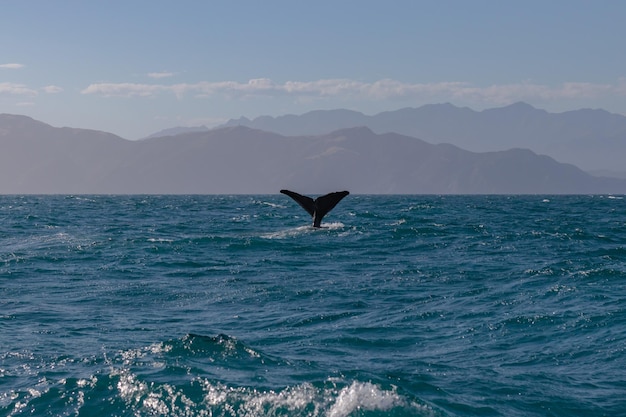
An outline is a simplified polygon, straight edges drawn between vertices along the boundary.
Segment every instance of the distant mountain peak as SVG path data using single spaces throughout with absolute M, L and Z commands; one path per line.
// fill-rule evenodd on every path
M 538 109 L 527 103 L 522 101 L 519 101 L 514 103 L 501 107 L 487 109 L 483 110 L 483 113 L 503 113 L 526 114 L 534 112 L 548 113 L 544 110 Z
M 44 123 L 42 122 L 36 121 L 36 120 L 28 116 L 24 115 L 20 115 L 5 113 L 0 113 L 0 120 L 4 121 L 17 120 L 27 120 L 39 123 Z
M 347 135 L 352 136 L 363 135 L 370 136 L 375 134 L 369 127 L 365 126 L 356 126 L 354 127 L 344 128 L 336 130 L 330 133 L 329 136 L 340 136 Z
M 28 116 L 12 114 L 2 113 L 0 116 L 0 127 L 21 127 L 29 125 L 32 126 L 47 127 L 51 127 L 51 126 L 43 122 L 34 119 Z
M 504 106 L 504 108 L 520 110 L 522 109 L 531 110 L 537 110 L 536 108 L 529 104 L 523 101 L 518 101 L 506 106 Z
M 231 119 L 228 121 L 227 121 L 226 125 L 245 125 L 250 123 L 251 121 L 250 119 L 244 116 L 242 116 L 237 119 Z
M 209 130 L 206 126 L 203 125 L 199 126 L 186 127 L 180 126 L 164 129 L 158 132 L 152 134 L 142 139 L 151 139 L 159 137 L 174 136 L 187 133 L 205 132 Z

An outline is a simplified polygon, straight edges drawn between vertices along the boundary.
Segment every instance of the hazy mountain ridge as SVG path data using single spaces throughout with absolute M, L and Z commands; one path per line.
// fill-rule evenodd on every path
M 275 193 L 282 188 L 292 188 L 305 193 L 321 193 L 345 188 L 354 193 L 501 194 L 626 193 L 626 181 L 592 177 L 572 165 L 560 164 L 551 158 L 520 149 L 485 153 L 470 152 L 449 144 L 432 145 L 420 139 L 394 133 L 377 134 L 365 127 L 342 129 L 320 136 L 286 136 L 241 126 L 135 141 L 129 141 L 108 133 L 82 129 L 56 128 L 23 116 L 0 115 L 0 194 L 54 193 L 59 194 L 247 194 Z
M 626 155 L 626 117 L 601 110 L 584 109 L 559 113 L 552 113 L 532 107 L 522 101 L 508 106 L 478 111 L 449 104 L 435 104 L 384 112 L 371 116 L 361 113 L 342 109 L 309 112 L 298 116 L 290 115 L 275 117 L 264 116 L 251 120 L 244 118 L 231 120 L 223 126 L 241 125 L 288 135 L 320 135 L 342 128 L 366 126 L 378 133 L 394 132 L 422 139 L 430 143 L 450 143 L 467 150 L 478 152 L 500 151 L 515 148 L 528 148 L 539 154 L 546 154 L 561 162 L 571 163 L 587 171 L 624 172 L 623 155 Z

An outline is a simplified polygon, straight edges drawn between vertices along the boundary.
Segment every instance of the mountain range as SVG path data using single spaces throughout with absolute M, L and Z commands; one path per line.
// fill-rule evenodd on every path
M 0 121 L 0 194 L 255 194 L 276 193 L 282 188 L 290 188 L 304 193 L 317 194 L 343 189 L 356 193 L 465 194 L 503 194 L 626 193 L 626 180 L 595 177 L 571 165 L 522 149 L 478 153 L 465 150 L 450 144 L 432 144 L 417 138 L 395 133 L 376 133 L 367 127 L 352 127 L 318 135 L 288 136 L 243 126 L 232 126 L 135 141 L 127 140 L 109 133 L 92 130 L 54 127 L 24 116 L 2 114 Z
M 479 152 L 501 151 L 516 148 L 524 148 L 552 157 L 560 162 L 571 163 L 589 172 L 626 178 L 626 168 L 623 159 L 626 154 L 626 117 L 601 110 L 584 109 L 559 113 L 550 113 L 519 101 L 509 106 L 478 111 L 449 104 L 436 104 L 385 112 L 370 116 L 350 110 L 326 110 L 314 111 L 299 115 L 288 115 L 277 117 L 262 116 L 252 120 L 244 118 L 230 120 L 222 126 L 245 126 L 290 136 L 311 135 L 322 135 L 338 129 L 360 126 L 365 126 L 377 133 L 393 132 L 421 139 L 433 144 L 448 143 L 470 151 Z

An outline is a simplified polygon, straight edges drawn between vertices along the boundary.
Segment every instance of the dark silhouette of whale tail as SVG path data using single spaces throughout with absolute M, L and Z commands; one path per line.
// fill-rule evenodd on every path
M 320 228 L 322 218 L 329 212 L 345 197 L 350 193 L 347 191 L 333 192 L 319 197 L 315 199 L 301 195 L 295 192 L 282 189 L 280 192 L 287 195 L 293 199 L 313 217 L 313 227 Z

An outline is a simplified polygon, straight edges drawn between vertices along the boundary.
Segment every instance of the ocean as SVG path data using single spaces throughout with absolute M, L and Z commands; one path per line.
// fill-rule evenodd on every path
M 322 229 L 312 229 L 310 217 L 290 198 L 280 194 L 241 196 L 0 196 L 0 416 L 626 416 L 626 200 L 621 196 L 387 196 L 349 195 L 325 218 Z

